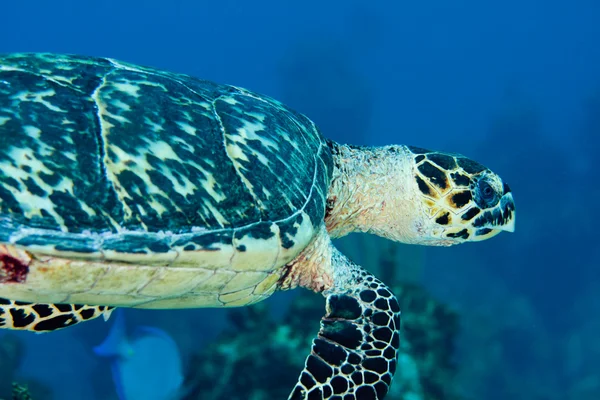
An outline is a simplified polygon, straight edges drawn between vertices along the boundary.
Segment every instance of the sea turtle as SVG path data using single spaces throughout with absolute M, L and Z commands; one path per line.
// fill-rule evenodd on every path
M 290 399 L 355 399 L 384 398 L 396 367 L 396 354 L 399 344 L 400 310 L 396 298 L 382 282 L 344 256 L 330 240 L 359 230 L 406 243 L 444 246 L 486 239 L 514 228 L 514 204 L 510 189 L 495 173 L 466 157 L 402 145 L 372 148 L 338 144 L 324 138 L 312 121 L 275 100 L 238 87 L 222 85 L 184 75 L 129 64 L 112 59 L 48 54 L 12 54 L 0 58 L 0 328 L 40 331 L 55 330 L 110 313 L 113 307 L 164 308 L 245 306 L 263 300 L 275 291 L 303 286 L 326 296 L 326 315 Z

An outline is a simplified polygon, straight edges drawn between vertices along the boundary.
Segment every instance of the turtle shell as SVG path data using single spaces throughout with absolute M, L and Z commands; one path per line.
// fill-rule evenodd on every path
M 18 54 L 0 56 L 0 244 L 12 245 L 32 253 L 75 259 L 118 261 L 148 265 L 197 265 L 215 268 L 235 264 L 263 270 L 272 270 L 292 260 L 312 239 L 322 224 L 332 166 L 331 155 L 326 141 L 309 119 L 274 100 L 237 87 L 222 85 L 184 75 L 131 65 L 110 59 L 44 54 Z

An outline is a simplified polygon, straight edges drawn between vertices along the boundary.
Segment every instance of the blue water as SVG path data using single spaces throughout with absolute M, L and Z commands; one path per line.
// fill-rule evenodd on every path
M 600 4 L 597 0 L 484 2 L 473 0 L 414 2 L 380 1 L 376 7 L 359 1 L 305 1 L 301 2 L 221 0 L 126 1 L 32 0 L 3 2 L 0 11 L 0 52 L 45 51 L 107 56 L 241 86 L 276 97 L 313 118 L 327 136 L 339 141 L 366 144 L 404 143 L 463 153 L 496 170 L 512 187 L 517 205 L 517 233 L 501 235 L 490 241 L 448 249 L 427 249 L 422 283 L 464 315 L 457 359 L 465 371 L 459 378 L 472 399 L 600 399 L 600 247 L 598 243 L 600 183 Z M 25 335 L 27 355 L 20 373 L 37 378 L 53 388 L 57 399 L 100 399 L 110 395 L 111 383 L 105 364 L 92 355 L 91 347 L 101 342 L 109 327 L 98 321 L 51 335 Z M 184 350 L 210 339 L 222 328 L 223 313 L 219 310 L 131 312 L 132 320 L 166 329 Z M 475 373 L 477 362 L 488 366 L 488 374 Z

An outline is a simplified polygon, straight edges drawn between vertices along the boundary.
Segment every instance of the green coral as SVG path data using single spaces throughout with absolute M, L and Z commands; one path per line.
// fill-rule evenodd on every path
M 13 383 L 12 398 L 12 400 L 33 400 L 33 399 L 29 393 L 29 391 L 27 387 L 26 386 L 22 386 L 16 383 Z
M 27 387 L 23 385 L 19 385 L 18 383 L 14 382 L 12 384 L 12 400 L 34 400 L 31 396 Z

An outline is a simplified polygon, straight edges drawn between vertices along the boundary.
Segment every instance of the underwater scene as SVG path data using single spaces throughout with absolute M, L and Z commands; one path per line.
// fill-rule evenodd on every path
M 272 399 L 501 400 L 600 400 L 600 247 L 598 238 L 600 183 L 600 4 L 597 0 L 480 2 L 474 0 L 425 2 L 180 0 L 106 0 L 99 2 L 33 0 L 1 4 L 0 43 L 0 400 L 268 400 Z

